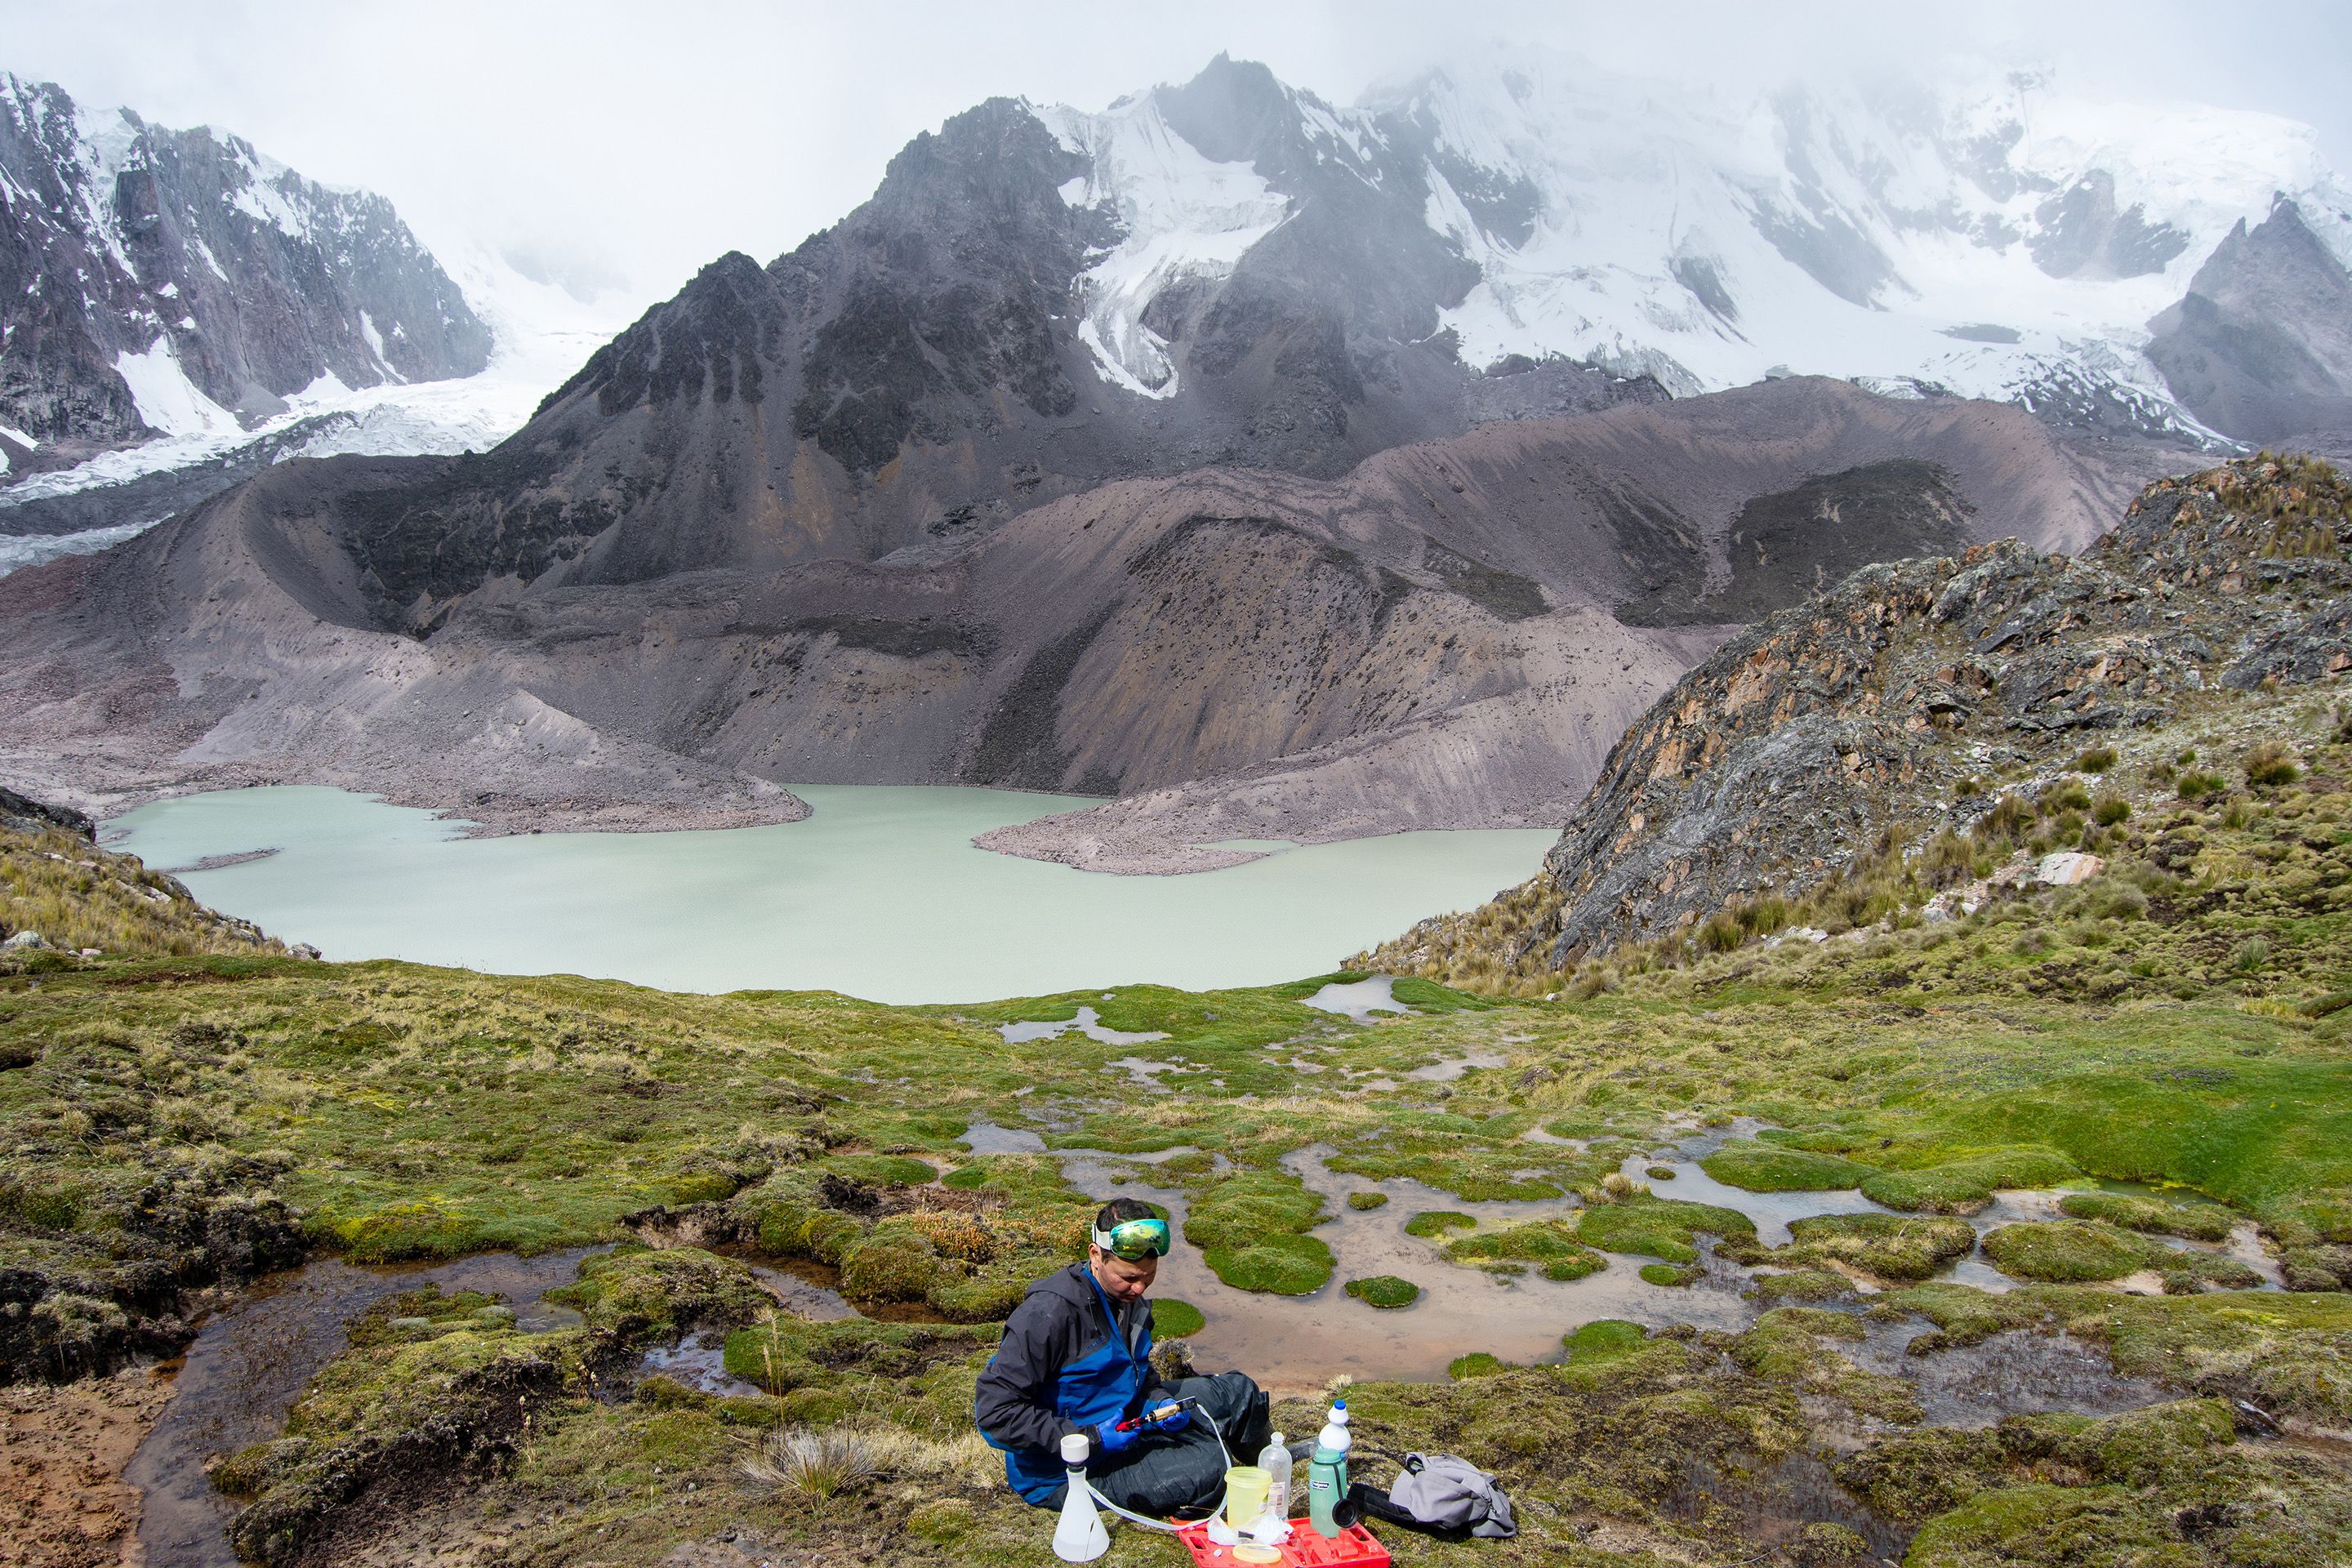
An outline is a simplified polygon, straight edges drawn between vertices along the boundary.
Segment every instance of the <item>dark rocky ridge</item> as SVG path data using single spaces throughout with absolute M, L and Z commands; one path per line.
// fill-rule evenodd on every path
M 2262 458 L 2149 486 L 2114 531 L 2080 556 L 2048 555 L 2008 541 L 1948 557 L 1877 564 L 1733 637 L 1627 730 L 1535 879 L 1484 910 L 1426 921 L 1370 955 L 1378 966 L 1443 974 L 1475 955 L 1558 972 L 1621 944 L 1671 934 L 1741 899 L 1796 895 L 1856 864 L 1896 825 L 1918 837 L 1994 809 L 1992 796 L 1960 788 L 1962 779 L 2018 765 L 2054 768 L 2104 734 L 2160 722 L 2176 704 L 2213 683 L 2245 689 L 2332 679 L 2352 670 L 2352 487 L 2324 463 Z
M 1728 582 L 1702 577 L 1694 594 L 1685 573 L 1672 589 L 1661 590 L 1619 609 L 1619 618 L 1632 625 L 1751 623 L 1824 589 L 1869 561 L 1946 553 L 1967 542 L 1969 505 L 1954 487 L 1950 474 L 1934 463 L 1899 458 L 1828 476 L 1813 476 L 1790 489 L 1756 498 L 1745 504 L 1727 538 Z
M 1729 535 L 1744 504 L 1806 479 L 1910 456 L 1948 471 L 1974 539 L 2012 532 L 2052 543 L 2080 541 L 2163 458 L 2150 449 L 2074 447 L 2014 408 L 1875 398 L 1838 382 L 1786 381 L 1706 398 L 1508 425 L 1378 455 L 1340 482 L 1227 469 L 1105 485 L 875 563 L 833 557 L 773 570 L 713 568 L 615 584 L 506 576 L 445 599 L 426 628 L 387 615 L 384 578 L 479 569 L 446 553 L 468 536 L 413 526 L 414 497 L 524 459 L 511 446 L 473 459 L 291 461 L 108 554 L 23 572 L 0 584 L 0 704 L 9 738 L 0 769 L 110 797 L 259 778 L 353 784 L 504 826 L 755 821 L 798 809 L 780 783 L 996 783 L 1137 795 L 1162 849 L 1201 843 L 1189 801 L 1273 828 L 1206 837 L 1337 837 L 1407 826 L 1556 822 L 1621 728 L 1722 634 L 1717 627 L 1627 627 L 1610 612 L 1671 584 L 1731 578 Z M 520 508 L 488 543 L 520 558 L 561 545 Z M 1022 842 L 1022 852 L 1081 857 L 1099 826 L 1059 823 Z M 1877 524 L 1816 520 L 1822 547 L 1868 553 Z
M 1078 276 L 1122 231 L 1110 206 L 1073 207 L 1061 188 L 1089 166 L 1024 104 L 993 99 L 908 144 L 865 205 L 764 268 L 740 253 L 721 258 L 595 354 L 484 465 L 461 474 L 419 468 L 415 493 L 370 502 L 390 542 L 371 561 L 381 618 L 423 630 L 443 623 L 448 602 L 504 575 L 604 585 L 719 567 L 768 570 L 827 556 L 868 560 L 997 525 L 1023 510 L 1112 479 L 1215 467 L 1255 467 L 1329 479 L 1397 443 L 1456 434 L 1485 419 L 1566 413 L 1664 396 L 1656 386 L 1555 361 L 1468 372 L 1436 331 L 1438 308 L 1459 300 L 1477 273 L 1423 221 L 1427 192 L 1412 143 L 1334 164 L 1332 142 L 1312 141 L 1291 93 L 1261 67 L 1219 59 L 1185 87 L 1156 89 L 1165 117 L 1209 157 L 1245 162 L 1293 204 L 1292 215 L 1223 278 L 1188 280 L 1156 300 L 1150 323 L 1171 341 L 1182 387 L 1171 400 L 1144 399 L 1107 384 L 1078 337 Z
M 191 383 L 240 416 L 278 412 L 282 397 L 331 373 L 351 386 L 470 374 L 488 363 L 491 334 L 386 201 L 369 193 L 330 190 L 268 161 L 240 137 L 152 126 L 125 110 L 116 116 L 82 113 L 59 88 L 0 77 L 0 330 L 10 341 L 0 372 L 0 420 L 40 440 L 37 452 L 9 445 L 12 475 L 58 464 L 148 434 L 115 360 L 166 342 Z

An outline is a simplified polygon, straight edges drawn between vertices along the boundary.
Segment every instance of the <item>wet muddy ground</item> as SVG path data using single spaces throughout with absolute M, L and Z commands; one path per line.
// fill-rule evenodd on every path
M 589 1249 L 576 1247 L 524 1259 L 510 1254 L 482 1255 L 436 1267 L 362 1268 L 330 1258 L 276 1278 L 202 1327 L 173 1377 L 171 1398 L 121 1476 L 143 1499 L 137 1536 L 147 1568 L 236 1568 L 226 1528 L 238 1505 L 211 1488 L 207 1464 L 281 1432 L 287 1412 L 312 1377 L 347 1346 L 346 1324 L 376 1302 L 430 1283 L 451 1292 L 471 1289 L 502 1298 L 517 1310 L 519 1326 L 541 1332 L 578 1323 L 578 1314 L 540 1300 L 545 1291 L 572 1281 Z
M 132 1560 L 141 1510 L 139 1491 L 121 1478 L 124 1467 L 172 1395 L 164 1369 L 143 1368 L 65 1385 L 26 1384 L 0 1388 L 0 1568 L 97 1568 Z
M 1314 1228 L 1338 1259 L 1331 1283 L 1306 1297 L 1280 1297 L 1231 1289 L 1208 1269 L 1195 1248 L 1180 1246 L 1162 1262 L 1155 1292 L 1201 1307 L 1208 1324 L 1191 1342 L 1203 1367 L 1244 1367 L 1278 1394 L 1309 1394 L 1337 1375 L 1421 1381 L 1442 1380 L 1454 1358 L 1479 1350 L 1521 1363 L 1559 1359 L 1562 1335 L 1597 1319 L 1738 1331 L 1759 1316 L 1762 1305 L 1746 1295 L 1760 1271 L 1728 1263 L 1702 1237 L 1702 1273 L 1687 1286 L 1656 1286 L 1639 1278 L 1643 1258 L 1614 1254 L 1607 1269 L 1575 1281 L 1550 1281 L 1533 1272 L 1509 1279 L 1444 1260 L 1442 1244 L 1406 1234 L 1406 1222 L 1423 1210 L 1458 1210 L 1488 1226 L 1573 1214 L 1578 1199 L 1469 1202 L 1406 1177 L 1378 1181 L 1330 1172 L 1320 1144 L 1287 1155 L 1283 1165 L 1324 1200 L 1328 1217 Z M 1923 1324 L 1875 1331 L 1857 1361 L 1916 1382 L 1937 1421 L 1971 1425 L 2018 1411 L 2071 1408 L 2099 1412 L 2133 1407 L 2159 1396 L 2153 1386 L 2114 1378 L 2103 1354 L 2066 1342 L 2020 1334 L 1927 1358 L 1905 1358 L 1901 1347 Z M 1697 1163 L 1732 1139 L 1752 1137 L 1761 1124 L 1744 1121 L 1629 1154 L 1620 1169 L 1661 1196 L 1736 1209 L 1754 1221 L 1762 1246 L 1786 1246 L 1791 1221 L 1815 1215 L 1890 1211 L 1853 1191 L 1755 1193 L 1717 1182 Z M 1150 1166 L 1191 1150 L 1179 1148 L 1136 1155 L 1081 1149 L 1056 1151 L 1066 1178 L 1093 1197 L 1137 1196 L 1166 1206 L 1180 1232 L 1189 1205 L 1185 1190 L 1152 1181 Z M 1969 1219 L 1979 1237 L 2005 1225 L 2056 1220 L 2063 1191 L 2011 1191 Z M 2162 1237 L 2168 1246 L 2231 1256 L 2255 1267 L 2275 1289 L 2280 1272 L 2247 1221 L 2221 1244 Z M 1421 1297 L 1405 1309 L 1378 1310 L 1343 1293 L 1346 1279 L 1394 1274 L 1422 1287 Z M 978 1122 L 964 1136 L 974 1154 L 1045 1152 L 1039 1133 Z M 1999 1291 L 2020 1284 L 1977 1253 L 1948 1266 L 1937 1278 Z M 1350 1194 L 1382 1193 L 1390 1201 L 1373 1209 L 1349 1207 Z M 2115 1287 L 2157 1294 L 2161 1281 L 2133 1276 Z M 2130 1184 L 2101 1183 L 2100 1189 L 2146 1196 Z

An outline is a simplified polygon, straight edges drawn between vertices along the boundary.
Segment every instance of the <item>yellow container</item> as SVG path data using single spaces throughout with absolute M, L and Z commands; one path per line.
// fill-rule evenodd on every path
M 1229 1468 L 1225 1473 L 1224 1520 L 1236 1531 L 1247 1531 L 1264 1510 L 1271 1491 L 1272 1478 L 1269 1470 L 1258 1466 L 1241 1466 Z

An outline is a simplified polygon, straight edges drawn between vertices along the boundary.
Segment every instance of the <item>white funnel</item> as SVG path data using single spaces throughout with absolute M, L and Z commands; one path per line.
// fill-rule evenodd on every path
M 1088 1563 L 1109 1551 L 1109 1536 L 1092 1501 L 1084 1469 L 1090 1452 L 1090 1441 L 1085 1434 L 1071 1434 L 1061 1439 L 1061 1454 L 1067 1470 L 1067 1489 L 1053 1537 L 1053 1550 L 1060 1560 L 1071 1563 Z

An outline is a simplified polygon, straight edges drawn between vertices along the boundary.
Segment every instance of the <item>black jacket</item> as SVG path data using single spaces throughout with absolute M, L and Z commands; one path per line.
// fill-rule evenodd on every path
M 982 1433 L 1004 1447 L 1055 1450 L 1063 1436 L 1081 1428 L 1054 1413 L 1055 1388 L 1061 1370 L 1106 1344 L 1109 1331 L 1087 1263 L 1079 1262 L 1034 1283 L 1007 1321 L 1000 1346 L 976 1384 L 975 1417 Z M 1133 1346 L 1153 1324 L 1148 1300 L 1116 1307 L 1120 1335 Z

